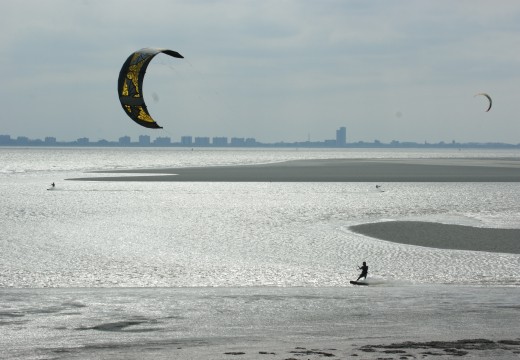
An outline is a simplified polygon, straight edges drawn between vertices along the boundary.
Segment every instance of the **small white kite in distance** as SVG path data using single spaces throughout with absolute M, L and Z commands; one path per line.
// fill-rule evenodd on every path
M 488 100 L 489 101 L 489 105 L 486 111 L 486 113 L 487 111 L 488 113 L 492 106 L 492 100 L 490 96 L 486 93 L 477 93 L 479 94 L 475 94 L 474 97 L 479 96 L 485 96 Z

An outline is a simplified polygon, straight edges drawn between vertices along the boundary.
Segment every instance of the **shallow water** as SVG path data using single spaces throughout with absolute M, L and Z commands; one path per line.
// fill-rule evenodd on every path
M 476 338 L 509 339 L 518 337 L 520 255 L 444 250 L 397 244 L 366 237 L 350 232 L 349 225 L 386 220 L 425 220 L 481 227 L 520 228 L 520 183 L 387 183 L 380 192 L 373 183 L 175 183 L 77 182 L 63 179 L 85 176 L 89 171 L 129 168 L 193 166 L 264 163 L 298 159 L 352 158 L 480 157 L 503 158 L 520 156 L 518 151 L 471 151 L 279 150 L 89 149 L 0 148 L 0 234 L 0 347 L 8 358 L 21 359 L 157 359 L 182 358 L 230 359 L 226 352 L 244 352 L 240 359 L 275 358 L 289 358 L 296 347 L 335 349 L 343 358 L 357 352 L 361 344 L 413 340 Z M 370 265 L 369 287 L 354 287 L 349 284 L 362 260 Z M 56 182 L 56 190 L 46 191 L 49 183 Z
M 1 240 L 0 287 L 143 287 L 154 286 L 177 287 L 210 286 L 342 286 L 357 274 L 357 268 L 362 261 L 368 261 L 372 281 L 381 283 L 397 281 L 425 284 L 435 283 L 520 286 L 520 255 L 434 249 L 391 243 L 355 234 L 348 230 L 349 225 L 382 220 L 424 220 L 482 227 L 520 228 L 520 183 L 383 183 L 383 193 L 372 183 L 174 183 L 79 182 L 62 179 L 84 175 L 85 171 L 115 167 L 168 166 L 179 164 L 183 166 L 282 161 L 292 158 L 369 157 L 426 157 L 427 153 L 403 152 L 289 151 L 273 150 L 225 151 L 147 150 L 128 149 L 22 149 L 0 148 L 4 172 L 0 174 L 0 190 L 3 195 L 0 220 Z M 489 152 L 488 157 L 505 157 L 511 153 Z M 462 154 L 446 152 L 430 155 L 448 157 Z M 54 191 L 45 190 L 52 180 L 58 184 Z M 468 157 L 481 157 L 486 154 L 471 152 Z

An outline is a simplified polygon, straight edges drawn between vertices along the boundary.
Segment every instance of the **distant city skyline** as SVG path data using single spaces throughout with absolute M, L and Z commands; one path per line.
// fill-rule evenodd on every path
M 396 140 L 386 143 L 376 139 L 371 142 L 363 141 L 347 142 L 347 129 L 345 125 L 336 130 L 335 138 L 315 141 L 310 140 L 291 142 L 283 141 L 271 143 L 259 142 L 254 138 L 215 136 L 201 136 L 181 135 L 179 141 L 174 141 L 168 136 L 158 136 L 153 139 L 148 135 L 139 135 L 136 141 L 132 141 L 132 137 L 126 135 L 119 137 L 117 141 L 103 139 L 92 141 L 86 137 L 79 138 L 73 141 L 61 141 L 52 136 L 48 136 L 43 139 L 32 139 L 26 136 L 20 136 L 13 138 L 9 135 L 0 135 L 0 146 L 111 146 L 128 147 L 132 146 L 155 147 L 249 147 L 327 147 L 445 147 L 513 147 L 520 148 L 520 144 L 513 144 L 493 142 L 477 143 L 473 142 L 467 143 L 460 143 L 453 140 L 449 142 L 441 141 L 437 143 L 430 143 L 426 141 L 422 143 Z

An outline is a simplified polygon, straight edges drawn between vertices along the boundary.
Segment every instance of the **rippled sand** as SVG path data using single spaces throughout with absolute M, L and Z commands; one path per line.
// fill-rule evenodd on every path
M 109 288 L 2 289 L 4 301 L 0 317 L 2 321 L 0 344 L 4 358 L 17 359 L 213 359 L 217 360 L 296 359 L 399 359 L 450 358 L 512 359 L 520 354 L 517 319 L 519 304 L 518 288 L 498 287 L 493 288 L 456 286 L 402 286 L 346 287 L 289 287 Z

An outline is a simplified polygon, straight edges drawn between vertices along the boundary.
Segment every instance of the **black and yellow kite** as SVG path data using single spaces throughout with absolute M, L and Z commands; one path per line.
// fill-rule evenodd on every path
M 183 58 L 182 55 L 175 51 L 166 49 L 148 48 L 144 48 L 131 54 L 122 66 L 118 80 L 118 93 L 121 104 L 127 115 L 133 120 L 140 125 L 149 128 L 162 128 L 154 120 L 149 113 L 143 97 L 143 81 L 145 74 L 148 65 L 155 55 L 162 53 L 177 58 Z

